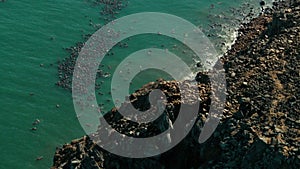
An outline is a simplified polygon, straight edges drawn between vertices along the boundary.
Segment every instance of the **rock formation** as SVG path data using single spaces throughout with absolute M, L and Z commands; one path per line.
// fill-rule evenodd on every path
M 221 122 L 212 136 L 203 144 L 198 144 L 198 138 L 209 109 L 211 89 L 206 73 L 199 73 L 196 79 L 198 83 L 199 95 L 201 99 L 197 120 L 187 137 L 172 149 L 158 156 L 141 159 L 133 159 L 117 156 L 102 149 L 87 136 L 71 142 L 56 150 L 52 169 L 69 169 L 73 168 L 84 169 L 172 169 L 225 168 L 300 168 L 300 117 L 300 86 L 300 42 L 300 0 L 295 0 L 288 3 L 279 3 L 273 10 L 269 9 L 264 11 L 269 11 L 241 26 L 238 38 L 229 51 L 221 58 L 226 72 L 227 90 L 227 98 Z M 119 132 L 135 137 L 148 137 L 163 131 L 170 126 L 165 120 L 175 121 L 181 104 L 190 104 L 194 98 L 184 98 L 187 102 L 182 101 L 177 85 L 184 85 L 185 82 L 166 81 L 160 79 L 144 86 L 130 96 L 128 101 L 121 106 L 126 108 L 126 104 L 132 103 L 138 109 L 149 109 L 148 94 L 154 89 L 161 89 L 167 97 L 166 109 L 164 113 L 166 118 L 161 117 L 152 123 L 142 124 L 133 123 L 120 115 L 117 110 L 113 109 L 105 115 L 105 120 Z M 187 91 L 194 92 L 188 86 Z M 101 126 L 98 131 L 102 131 Z M 97 138 L 97 133 L 93 136 Z

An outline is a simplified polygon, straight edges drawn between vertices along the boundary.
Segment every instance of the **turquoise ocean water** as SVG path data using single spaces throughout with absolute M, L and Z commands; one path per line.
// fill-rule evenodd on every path
M 90 24 L 90 20 L 94 23 L 105 24 L 100 18 L 99 8 L 84 0 L 8 0 L 0 5 L 0 114 L 0 169 L 43 169 L 51 166 L 55 148 L 85 134 L 76 117 L 70 92 L 53 85 L 58 81 L 56 63 L 69 55 L 63 48 L 69 47 L 82 40 L 82 34 L 94 33 L 95 29 Z M 236 0 L 130 0 L 127 7 L 123 9 L 118 17 L 139 12 L 163 12 L 176 15 L 204 28 L 208 27 L 208 15 L 225 13 L 229 11 L 230 7 L 237 7 L 247 1 Z M 144 47 L 143 40 L 130 41 L 127 53 Z M 133 89 L 150 80 L 151 71 L 145 78 L 141 76 L 139 81 Z M 112 57 L 107 62 L 114 67 L 119 62 L 118 57 Z M 31 131 L 32 124 L 35 119 L 41 119 L 36 131 Z M 153 40 L 150 37 L 149 46 L 154 46 L 158 41 L 160 46 L 165 41 Z M 152 72 L 152 79 L 157 78 L 156 73 Z M 34 160 L 43 155 L 43 159 L 39 161 Z M 211 4 L 215 4 L 215 9 L 210 9 Z M 104 98 L 108 97 L 104 88 Z M 258 3 L 258 1 L 251 0 L 251 3 Z M 115 55 L 119 55 L 117 50 Z M 57 103 L 60 107 L 56 108 Z M 118 51 L 125 55 L 126 53 Z

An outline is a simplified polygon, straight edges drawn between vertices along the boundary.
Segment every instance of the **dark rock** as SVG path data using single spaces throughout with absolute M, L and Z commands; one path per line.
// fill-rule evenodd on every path
M 200 106 L 196 123 L 187 137 L 171 150 L 158 156 L 142 159 L 129 159 L 112 154 L 97 146 L 95 142 L 88 137 L 84 137 L 60 148 L 55 152 L 53 168 L 70 168 L 141 169 L 156 168 L 160 169 L 223 168 L 300 168 L 299 144 L 299 135 L 300 125 L 299 121 L 300 97 L 299 83 L 300 79 L 299 68 L 300 55 L 299 32 L 300 0 L 294 0 L 292 4 L 284 2 L 275 2 L 272 11 L 260 15 L 242 26 L 239 30 L 239 36 L 231 48 L 221 59 L 224 64 L 228 91 L 224 114 L 219 125 L 211 138 L 202 144 L 198 144 L 198 138 L 209 111 L 211 87 L 207 73 L 198 73 L 196 79 L 199 88 Z M 167 100 L 166 106 L 167 110 L 155 122 L 144 124 L 140 124 L 127 120 L 119 113 L 117 109 L 113 109 L 105 115 L 105 120 L 115 129 L 119 132 L 134 137 L 149 137 L 159 134 L 171 126 L 170 121 L 173 123 L 178 115 L 180 106 L 193 102 L 193 98 L 187 97 L 182 100 L 178 88 L 179 83 L 185 86 L 184 82 L 166 81 L 161 79 L 145 85 L 130 96 L 122 106 L 126 109 L 131 102 L 137 109 L 156 111 L 150 109 L 148 96 L 150 91 L 157 89 L 163 90 Z M 188 94 L 196 91 L 187 84 L 184 91 Z M 111 141 L 111 138 L 100 138 L 104 141 Z M 99 126 L 99 131 L 107 132 Z M 94 137 L 98 138 L 96 132 Z

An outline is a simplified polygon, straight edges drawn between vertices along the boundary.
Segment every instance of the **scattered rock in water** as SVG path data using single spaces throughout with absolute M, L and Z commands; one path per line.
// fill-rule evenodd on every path
M 37 125 L 41 122 L 39 121 L 41 120 L 37 119 L 31 124 L 33 125 Z
M 36 161 L 39 161 L 43 159 L 45 157 L 42 156 L 40 156 L 36 158 Z
M 32 127 L 31 129 L 32 131 L 36 131 L 37 129 L 37 127 Z

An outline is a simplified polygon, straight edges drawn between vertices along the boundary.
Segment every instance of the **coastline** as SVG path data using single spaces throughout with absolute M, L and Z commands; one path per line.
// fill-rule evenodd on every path
M 294 69 L 298 70 L 297 63 L 299 64 L 299 34 L 293 30 L 299 30 L 299 26 L 300 2 L 296 0 L 295 7 L 285 7 L 283 11 L 261 15 L 241 27 L 236 41 L 225 55 L 221 59 L 224 63 L 228 85 L 228 96 L 223 119 L 213 136 L 206 143 L 199 145 L 196 141 L 199 134 L 199 130 L 205 119 L 205 111 L 201 110 L 198 120 L 189 135 L 173 149 L 159 156 L 145 159 L 127 159 L 109 153 L 100 148 L 86 136 L 81 139 L 72 141 L 56 151 L 52 168 L 70 168 L 74 167 L 83 168 L 189 168 L 229 168 L 233 167 L 252 168 L 258 167 L 273 168 L 296 168 L 300 167 L 299 143 L 299 120 L 297 120 L 297 107 L 288 107 L 295 101 L 297 106 L 297 96 L 293 95 L 299 91 L 292 91 L 293 86 L 297 90 L 297 82 L 299 82 L 299 74 L 292 77 L 287 75 Z M 154 88 L 170 89 L 174 82 L 159 80 L 145 86 L 132 95 L 132 102 L 136 102 L 141 108 L 146 102 L 142 99 Z M 106 117 L 117 129 L 121 119 L 113 109 Z M 176 104 L 179 104 L 175 98 L 170 100 L 175 105 L 172 109 L 176 112 Z M 152 124 L 153 133 L 158 133 L 157 128 L 162 127 Z M 205 92 L 209 93 L 208 84 L 202 83 Z M 207 107 L 208 100 L 203 98 L 203 108 Z M 168 91 L 169 98 L 174 98 L 173 93 Z M 294 53 L 295 57 L 291 58 L 286 55 Z M 144 126 L 134 126 L 135 131 Z M 291 32 L 293 36 L 288 39 L 285 35 L 290 36 Z M 121 132 L 129 132 L 119 128 Z M 282 46 L 286 42 L 290 45 Z M 284 42 L 279 40 L 285 38 Z M 293 80 L 290 83 L 289 78 Z

